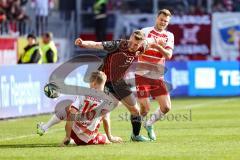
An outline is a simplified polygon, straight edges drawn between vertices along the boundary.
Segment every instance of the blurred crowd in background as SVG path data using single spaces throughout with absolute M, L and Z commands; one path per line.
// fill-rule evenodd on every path
M 23 8 L 25 4 L 29 1 L 27 0 L 0 0 L 0 17 L 1 15 L 0 22 L 2 22 L 8 20 L 17 21 L 21 21 L 27 19 L 28 19 L 28 17 L 26 13 Z
M 0 36 L 11 36 L 16 37 L 25 36 L 32 34 L 37 37 L 41 37 L 44 33 L 51 32 L 56 38 L 64 38 L 71 42 L 77 37 L 81 36 L 85 39 L 98 40 L 96 41 L 110 40 L 115 38 L 114 35 L 116 33 L 117 16 L 126 14 L 131 15 L 156 14 L 159 9 L 166 8 L 170 10 L 174 16 L 180 16 L 193 15 L 198 16 L 209 15 L 210 22 L 212 19 L 211 15 L 217 12 L 226 13 L 240 12 L 240 0 L 0 0 Z M 197 59 L 208 59 L 206 55 L 200 54 L 186 55 L 179 53 L 180 60 L 185 58 L 194 60 Z M 235 37 L 235 41 L 240 53 L 240 39 L 239 41 L 239 45 L 237 44 L 240 37 L 240 28 L 235 28 L 236 32 L 230 29 L 228 33 Z M 190 34 L 197 36 L 197 31 L 194 35 L 191 29 L 197 26 L 183 26 L 181 29 L 182 34 Z M 68 51 L 72 53 L 81 52 L 79 48 L 72 46 L 73 50 Z M 211 29 L 210 25 L 205 38 L 211 36 Z M 208 50 L 207 54 L 210 55 L 210 39 L 208 45 Z M 193 43 L 193 49 L 195 44 L 200 46 L 199 41 Z M 140 19 L 139 23 L 144 23 L 145 19 Z M 222 34 L 224 38 L 230 38 L 223 34 Z M 220 59 L 222 58 L 216 57 L 213 59 Z M 181 51 L 181 48 L 174 50 Z M 187 44 L 178 44 L 181 45 L 189 45 Z M 126 24 L 129 25 L 136 25 L 134 24 Z M 199 30 L 202 30 L 201 25 Z
M 78 8 L 81 12 L 87 13 L 85 12 L 94 13 L 94 3 L 96 3 L 96 0 L 87 0 L 81 1 L 81 7 L 76 7 L 77 3 L 75 0 L 0 0 L 0 34 L 7 30 L 7 27 L 10 27 L 13 31 L 18 29 L 21 35 L 26 34 L 25 23 L 28 20 L 35 23 L 34 29 L 37 35 L 41 33 L 46 30 L 48 23 L 47 17 L 49 16 L 49 10 L 59 11 L 62 19 L 69 19 L 71 15 L 71 11 L 75 11 L 76 13 Z M 167 8 L 175 15 L 181 15 L 185 14 L 198 15 L 207 14 L 215 12 L 236 12 L 240 11 L 240 0 L 156 0 L 157 5 L 159 9 L 163 8 Z M 126 14 L 141 13 L 154 13 L 154 6 L 155 0 L 108 0 L 106 4 L 106 12 L 118 12 Z M 29 10 L 34 10 L 35 17 L 32 16 L 32 12 Z M 16 24 L 13 22 L 20 22 Z M 3 23 L 8 22 L 10 23 Z
M 0 18 L 1 28 L 1 32 L 7 31 L 8 28 L 12 28 L 12 30 L 19 30 L 21 33 L 24 32 L 25 26 L 25 21 L 29 19 L 26 12 L 25 13 L 24 7 L 28 1 L 29 0 L 0 0 Z M 10 23 L 5 23 L 5 22 L 9 22 Z M 14 23 L 17 22 L 18 22 L 18 24 Z
M 47 27 L 47 21 L 48 11 L 54 7 L 54 0 L 0 0 L 0 28 L 1 33 L 9 33 L 19 31 L 17 32 L 21 35 L 27 34 L 26 26 L 27 21 L 31 22 L 31 17 L 28 15 L 31 15 L 31 12 L 29 12 L 29 7 L 27 7 L 27 5 L 31 7 L 35 12 L 35 17 L 36 19 L 35 24 L 36 28 L 35 31 L 37 35 L 44 32 L 44 28 Z
M 231 12 L 235 12 L 240 11 L 240 0 L 157 0 L 158 6 L 161 8 L 168 8 L 174 15 L 189 14 L 205 14 L 215 12 L 224 12 L 228 11 Z M 154 1 L 148 0 L 143 0 L 139 1 L 133 0 L 109 0 L 108 7 L 111 10 L 119 10 L 124 13 L 151 13 L 152 11 Z

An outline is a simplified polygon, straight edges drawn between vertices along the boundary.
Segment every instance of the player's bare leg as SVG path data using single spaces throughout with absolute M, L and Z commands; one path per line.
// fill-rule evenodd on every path
M 142 119 L 140 114 L 139 107 L 133 94 L 130 95 L 126 97 L 121 101 L 127 108 L 131 114 L 131 121 L 133 132 L 131 136 L 131 140 L 136 141 L 149 141 L 149 139 L 141 135 L 138 134 L 140 134 Z
M 50 120 L 46 123 L 41 122 L 37 124 L 37 134 L 39 134 L 41 136 L 51 127 L 54 125 L 55 125 L 61 122 L 61 121 L 55 114 L 49 119 Z
M 60 102 L 55 106 L 59 108 L 60 109 L 55 110 L 55 114 L 50 118 L 48 122 L 45 123 L 41 122 L 37 124 L 37 134 L 41 135 L 40 136 L 44 135 L 47 130 L 53 126 L 59 123 L 66 118 L 67 115 L 65 110 L 67 110 L 65 109 L 69 107 L 68 106 L 73 102 L 69 100 L 65 100 Z
M 165 114 L 171 110 L 171 102 L 170 95 L 168 94 L 166 95 L 157 96 L 156 99 L 160 106 L 160 110 L 163 111 L 161 112 Z
M 157 121 L 161 119 L 166 113 L 170 111 L 171 107 L 171 103 L 170 96 L 169 94 L 167 95 L 163 95 L 155 97 L 157 101 L 158 102 L 160 107 L 151 115 L 150 119 L 146 122 L 145 127 L 148 133 L 149 138 L 153 140 L 156 140 L 156 136 L 153 129 L 153 124 Z
M 150 102 L 149 98 L 139 98 L 138 100 L 140 107 L 140 113 L 142 117 L 145 117 L 148 113 L 150 110 Z
M 150 102 L 149 98 L 141 98 L 137 101 L 139 101 L 141 108 L 141 114 L 143 117 L 147 115 L 150 109 Z M 146 122 L 144 126 L 147 131 L 148 135 L 148 137 L 152 140 L 156 140 L 156 136 L 153 129 L 153 126 L 146 126 Z

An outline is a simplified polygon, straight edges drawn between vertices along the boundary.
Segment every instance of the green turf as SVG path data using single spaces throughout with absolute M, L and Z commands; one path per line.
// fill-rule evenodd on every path
M 119 160 L 134 159 L 138 160 L 143 159 L 180 159 L 184 160 L 191 159 L 210 159 L 214 160 L 219 159 L 231 160 L 230 159 L 240 160 L 240 98 L 200 98 L 190 99 L 186 98 L 174 99 L 172 102 L 172 110 L 167 119 L 156 123 L 155 128 L 158 140 L 156 142 L 140 143 L 134 143 L 129 141 L 131 130 L 130 121 L 122 120 L 126 113 L 126 109 L 122 107 L 115 109 L 112 113 L 112 134 L 120 136 L 125 140 L 123 144 L 117 144 L 94 146 L 73 146 L 62 148 L 58 146 L 64 136 L 63 123 L 54 127 L 45 135 L 42 138 L 35 134 L 36 130 L 36 123 L 40 121 L 47 121 L 51 115 L 40 116 L 6 121 L 0 121 L 0 160 L 15 159 L 37 159 L 41 160 L 46 159 L 63 160 L 72 158 L 88 160 L 113 159 Z M 153 110 L 157 107 L 157 103 L 153 102 Z M 142 129 L 142 134 L 146 135 L 145 129 Z M 175 120 L 171 119 L 175 116 Z

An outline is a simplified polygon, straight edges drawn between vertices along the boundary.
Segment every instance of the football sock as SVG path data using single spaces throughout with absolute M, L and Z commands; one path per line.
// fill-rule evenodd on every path
M 141 127 L 141 116 L 139 115 L 135 116 L 137 115 L 131 115 L 131 123 L 132 125 L 133 133 L 135 136 L 139 135 Z
M 146 122 L 146 126 L 151 126 L 152 125 L 157 121 L 163 117 L 164 117 L 165 114 L 159 109 L 157 109 L 152 115 L 151 113 L 150 119 Z
M 54 114 L 48 122 L 42 126 L 42 128 L 45 132 L 46 131 L 51 127 L 56 124 L 58 124 L 61 120 Z

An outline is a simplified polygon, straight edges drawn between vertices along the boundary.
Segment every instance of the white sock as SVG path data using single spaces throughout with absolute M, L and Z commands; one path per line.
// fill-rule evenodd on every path
M 157 109 L 151 116 L 149 120 L 146 122 L 146 126 L 151 126 L 152 125 L 157 121 L 163 117 L 164 117 L 165 114 L 159 109 Z
M 61 120 L 54 114 L 48 122 L 42 125 L 42 129 L 45 131 L 46 131 L 51 127 L 56 124 L 58 124 Z

